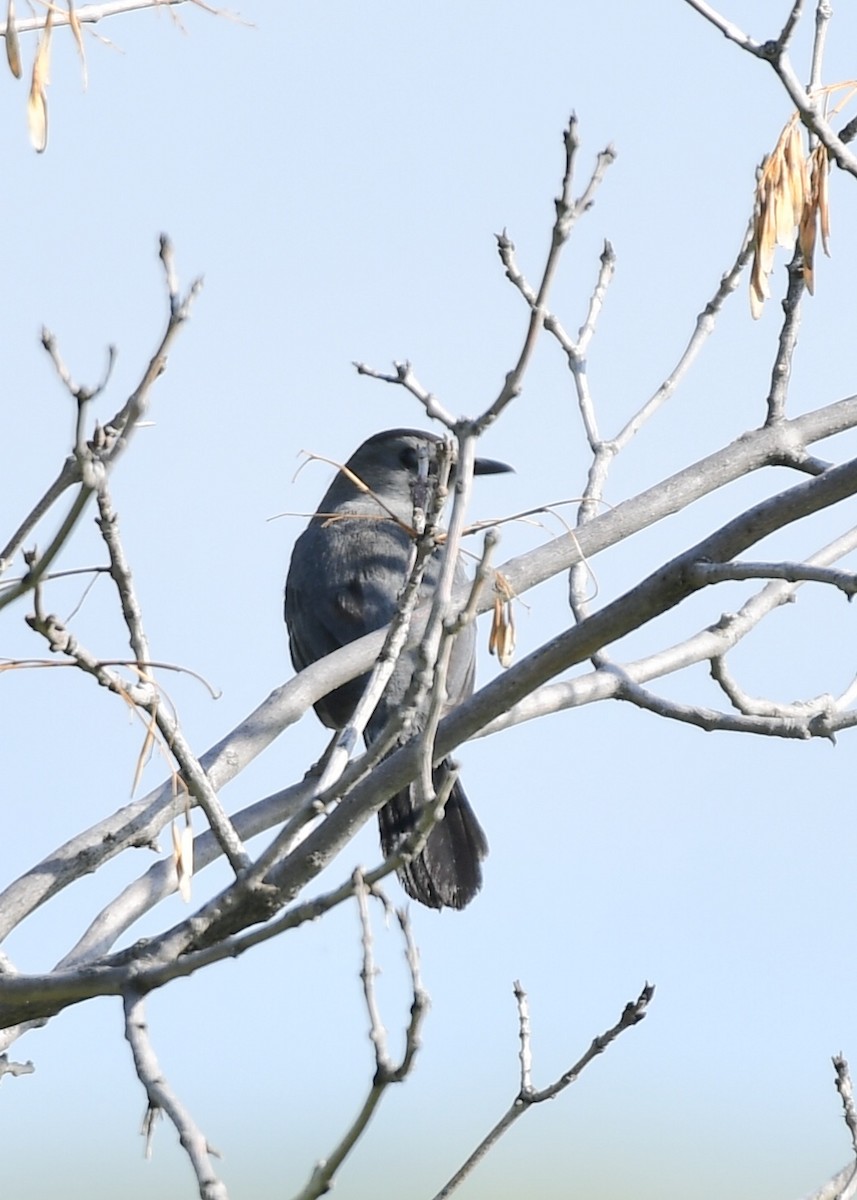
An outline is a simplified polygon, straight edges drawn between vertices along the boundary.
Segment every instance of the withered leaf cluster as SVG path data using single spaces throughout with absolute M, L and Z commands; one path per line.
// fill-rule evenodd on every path
M 502 667 L 508 668 L 513 660 L 516 642 L 515 624 L 512 604 L 514 597 L 505 578 L 497 571 L 495 579 L 495 595 L 492 622 L 489 638 L 489 654 L 497 656 Z
M 830 232 L 828 194 L 829 159 L 825 147 L 819 143 L 807 154 L 804 150 L 802 129 L 796 112 L 782 132 L 773 151 L 763 162 L 758 172 L 754 216 L 754 257 L 750 280 L 750 302 L 753 319 L 760 317 L 766 299 L 770 296 L 769 280 L 777 244 L 789 250 L 795 245 L 795 232 L 803 259 L 803 278 L 810 294 L 814 291 L 813 260 L 819 224 L 824 253 L 829 256 L 829 238 Z
M 47 8 L 45 23 L 40 33 L 33 61 L 27 104 L 27 119 L 30 141 L 37 152 L 42 154 L 47 144 L 48 118 L 46 89 L 49 82 L 49 71 L 51 39 L 54 16 L 54 5 Z M 23 71 L 14 0 L 7 0 L 5 40 L 8 66 L 15 78 L 20 78 Z M 81 25 L 75 10 L 73 0 L 67 0 L 68 23 L 74 37 L 81 60 L 85 88 L 87 74 Z

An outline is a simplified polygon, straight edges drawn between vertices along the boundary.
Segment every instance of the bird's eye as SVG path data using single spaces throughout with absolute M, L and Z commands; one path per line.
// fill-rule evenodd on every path
M 401 464 L 406 470 L 416 472 L 418 465 L 418 457 L 416 448 L 411 445 L 407 445 L 402 448 L 399 457 Z

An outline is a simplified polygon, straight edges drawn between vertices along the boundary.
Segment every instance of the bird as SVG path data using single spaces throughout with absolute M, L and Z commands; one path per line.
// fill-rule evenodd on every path
M 427 458 L 429 477 L 436 475 L 439 438 L 435 433 L 401 428 L 382 431 L 364 441 L 334 478 L 309 523 L 294 545 L 286 580 L 284 611 L 292 663 L 298 672 L 345 645 L 388 625 L 396 614 L 398 601 L 413 561 L 414 485 L 418 482 L 420 456 Z M 481 863 L 489 851 L 485 834 L 457 777 L 446 802 L 443 818 L 434 825 L 422 850 L 398 869 L 399 880 L 408 896 L 431 909 L 462 909 L 475 897 L 482 884 Z M 475 668 L 475 627 L 471 621 L 460 630 L 453 644 L 447 678 L 445 711 L 465 700 L 473 692 Z M 386 857 L 395 852 L 420 816 L 412 785 L 391 798 L 378 812 L 382 851 Z M 404 700 L 415 666 L 414 652 L 406 649 L 400 656 L 384 692 L 365 729 L 364 740 L 369 747 Z M 339 731 L 347 725 L 365 689 L 368 674 L 340 686 L 314 704 L 316 714 L 326 727 Z M 440 575 L 440 551 L 430 557 L 421 586 L 420 599 L 430 596 Z M 493 474 L 513 470 L 507 464 L 477 457 L 474 474 Z M 452 769 L 448 758 L 434 768 L 434 786 L 437 791 Z M 460 556 L 455 568 L 455 586 L 465 583 L 468 577 Z

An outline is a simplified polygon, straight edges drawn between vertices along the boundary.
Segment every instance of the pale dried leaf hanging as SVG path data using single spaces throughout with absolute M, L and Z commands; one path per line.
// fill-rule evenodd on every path
M 805 284 L 811 295 L 814 291 L 814 253 L 820 221 L 823 251 L 829 257 L 829 232 L 828 176 L 829 164 L 827 153 L 823 145 L 818 144 L 810 156 L 810 182 L 807 199 L 800 226 L 799 241 L 804 260 L 803 275 Z
M 786 149 L 786 160 L 788 171 L 788 185 L 794 217 L 793 225 L 797 225 L 804 206 L 806 193 L 808 188 L 808 177 L 801 133 L 796 121 L 792 126 L 791 133 Z
M 830 235 L 829 194 L 829 157 L 825 147 L 820 144 L 815 148 L 812 157 L 812 169 L 814 176 L 817 172 L 817 206 L 820 222 L 822 241 L 822 246 L 825 256 L 830 257 L 829 241 Z
M 760 315 L 765 301 L 769 296 L 768 276 L 772 268 L 776 236 L 773 227 L 773 215 L 770 200 L 770 184 L 771 174 L 770 159 L 765 159 L 758 173 L 754 218 L 754 255 L 750 278 L 750 293 L 751 313 L 755 320 Z
M 31 87 L 27 105 L 27 117 L 29 136 L 34 149 L 39 153 L 44 152 L 47 142 L 47 112 L 46 99 L 43 91 L 39 91 Z
M 784 128 L 771 155 L 764 160 L 758 172 L 754 214 L 754 258 L 750 276 L 750 298 L 751 314 L 755 320 L 760 316 L 766 299 L 770 297 L 769 277 L 773 269 L 776 245 L 791 248 L 794 244 L 796 229 L 801 227 L 804 217 L 809 187 L 800 128 L 795 114 Z
M 516 639 L 511 590 L 502 575 L 498 573 L 496 583 L 497 590 L 504 594 L 495 596 L 492 623 L 489 639 L 489 653 L 497 656 L 502 668 L 508 668 L 513 661 Z
M 157 699 L 154 704 L 148 721 L 143 744 L 137 760 L 131 792 L 132 797 L 136 792 L 145 767 L 151 758 L 152 748 L 155 743 L 157 732 Z
M 20 78 L 22 74 L 22 69 L 20 53 L 20 48 L 15 17 L 14 0 L 8 0 L 5 40 L 6 46 L 6 54 L 9 67 L 15 78 Z
M 51 36 L 53 17 L 53 9 L 49 7 L 44 28 L 37 50 L 33 66 L 32 79 L 27 108 L 28 127 L 31 143 L 39 154 L 45 150 L 47 143 L 48 118 L 47 111 L 46 88 L 49 81 L 49 68 Z
M 753 318 L 760 316 L 765 301 L 770 295 L 768 279 L 772 270 L 776 245 L 792 248 L 797 229 L 797 241 L 803 260 L 803 280 L 810 295 L 814 292 L 814 255 L 819 227 L 824 255 L 830 256 L 829 172 L 830 166 L 827 149 L 819 142 L 807 156 L 803 150 L 803 136 L 798 113 L 794 113 L 782 132 L 772 153 L 758 169 L 754 211 L 754 256 L 750 276 L 750 305 Z M 851 81 L 820 89 L 828 96 L 846 87 L 849 93 L 834 110 L 839 111 L 855 94 L 855 84 Z
M 814 294 L 814 253 L 817 229 L 816 209 L 810 198 L 804 210 L 799 231 L 799 242 L 803 259 L 803 277 L 805 285 L 810 294 Z
M 191 896 L 191 881 L 193 873 L 193 830 L 188 820 L 180 831 L 175 820 L 172 825 L 173 859 L 176 871 L 178 888 L 183 900 L 189 903 Z
M 74 0 L 68 0 L 68 10 L 69 24 L 73 34 L 77 47 L 81 62 L 83 88 L 86 92 L 88 85 L 88 72 L 86 59 L 81 25 L 74 4 Z
M 793 237 L 795 222 L 795 215 L 791 200 L 790 175 L 785 158 L 787 142 L 781 137 L 770 160 L 771 171 L 768 183 L 768 189 L 770 220 L 774 243 L 788 248 Z

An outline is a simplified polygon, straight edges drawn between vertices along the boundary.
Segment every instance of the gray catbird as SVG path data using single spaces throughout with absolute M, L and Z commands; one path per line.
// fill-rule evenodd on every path
M 397 429 L 378 433 L 362 444 L 345 466 L 371 490 L 362 492 L 344 472 L 338 472 L 308 527 L 295 543 L 285 588 L 285 613 L 293 665 L 299 671 L 344 645 L 386 626 L 394 618 L 411 559 L 411 537 L 406 528 L 413 526 L 413 487 L 418 478 L 418 450 L 427 447 L 430 476 L 434 470 L 438 436 L 417 430 Z M 400 882 L 411 897 L 432 908 L 464 908 L 481 887 L 481 861 L 487 853 L 486 838 L 460 784 L 457 780 L 447 800 L 444 817 L 432 830 L 423 850 L 399 871 Z M 447 707 L 453 707 L 472 693 L 475 667 L 475 629 L 472 622 L 459 633 L 453 645 L 447 680 Z M 382 850 L 389 855 L 412 829 L 417 812 L 410 788 L 393 797 L 379 812 Z M 405 652 L 399 659 L 384 694 L 366 728 L 365 741 L 371 743 L 404 699 L 414 667 L 413 655 Z M 366 686 L 366 675 L 342 686 L 315 703 L 316 714 L 329 729 L 345 727 Z M 438 579 L 439 559 L 436 555 L 428 564 L 422 586 L 423 594 L 430 594 Z M 474 471 L 479 475 L 512 470 L 505 464 L 477 458 Z M 435 786 L 439 785 L 449 768 L 444 762 L 435 769 Z M 456 567 L 456 584 L 467 579 L 461 560 Z

